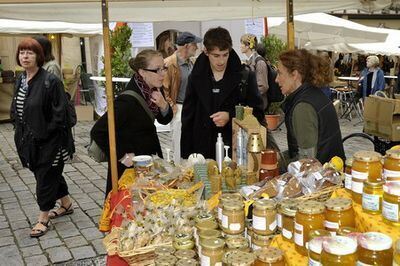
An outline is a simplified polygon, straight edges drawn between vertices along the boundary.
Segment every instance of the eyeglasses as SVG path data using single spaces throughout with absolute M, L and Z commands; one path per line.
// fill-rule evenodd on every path
M 164 66 L 159 68 L 153 69 L 143 69 L 143 70 L 151 72 L 158 74 L 160 74 L 166 71 L 167 71 L 167 67 Z

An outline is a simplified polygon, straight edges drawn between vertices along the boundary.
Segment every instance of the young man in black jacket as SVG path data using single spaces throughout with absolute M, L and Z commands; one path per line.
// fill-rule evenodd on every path
M 208 30 L 205 35 L 203 43 L 205 47 L 204 51 L 197 59 L 189 79 L 182 111 L 182 121 L 181 154 L 183 158 L 187 158 L 191 153 L 200 153 L 207 158 L 215 158 L 215 144 L 218 133 L 222 133 L 224 144 L 232 146 L 232 125 L 231 121 L 235 114 L 235 106 L 241 103 L 249 106 L 253 108 L 253 113 L 260 123 L 265 124 L 263 110 L 263 102 L 258 90 L 255 74 L 251 70 L 248 76 L 244 102 L 241 102 L 243 95 L 240 91 L 240 82 L 241 84 L 243 66 L 238 55 L 232 48 L 232 40 L 228 31 L 223 28 L 219 27 Z

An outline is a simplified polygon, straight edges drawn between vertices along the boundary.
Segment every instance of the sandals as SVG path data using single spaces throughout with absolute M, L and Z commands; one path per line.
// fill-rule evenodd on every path
M 32 229 L 30 235 L 31 238 L 37 238 L 42 236 L 45 235 L 50 228 L 50 220 L 46 221 L 48 222 L 38 221 L 38 222 Z
M 60 206 L 59 208 L 55 210 L 51 210 L 48 215 L 49 219 L 53 219 L 61 217 L 65 215 L 73 214 L 74 210 L 72 206 L 72 201 L 68 207 L 65 207 L 61 205 Z

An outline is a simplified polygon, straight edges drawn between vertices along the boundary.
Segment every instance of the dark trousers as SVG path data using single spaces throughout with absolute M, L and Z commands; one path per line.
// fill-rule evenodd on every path
M 62 174 L 64 167 L 64 162 L 60 162 L 59 166 L 54 166 L 48 165 L 39 167 L 33 171 L 36 181 L 36 188 L 37 202 L 41 211 L 45 212 L 50 210 L 55 207 L 56 200 L 61 198 L 69 194 L 67 184 Z

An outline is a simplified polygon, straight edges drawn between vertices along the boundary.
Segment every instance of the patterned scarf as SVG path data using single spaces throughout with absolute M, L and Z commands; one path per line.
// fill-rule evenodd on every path
M 147 104 L 149 108 L 155 116 L 157 116 L 159 112 L 159 108 L 156 104 L 151 101 L 152 96 L 151 95 L 153 91 L 153 89 L 149 88 L 149 87 L 142 77 L 138 74 L 134 74 L 134 79 L 137 85 L 142 93 Z

